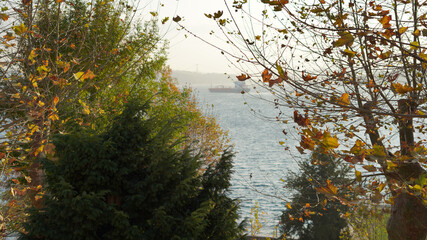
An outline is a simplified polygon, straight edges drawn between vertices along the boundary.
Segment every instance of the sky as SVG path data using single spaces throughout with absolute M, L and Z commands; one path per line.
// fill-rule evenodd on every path
M 238 73 L 237 69 L 232 67 L 224 56 L 221 51 L 192 36 L 183 30 L 178 31 L 178 25 L 174 22 L 170 20 L 165 24 L 160 24 L 160 29 L 161 33 L 169 42 L 169 58 L 168 63 L 173 70 L 180 70 L 207 73 L 230 73 L 228 74 Z M 210 35 L 211 30 L 219 30 L 213 20 L 206 17 L 203 13 L 213 13 L 223 9 L 226 13 L 225 3 L 221 0 L 159 0 L 165 7 L 159 7 L 159 1 L 154 0 L 149 7 L 150 11 L 157 11 L 159 15 L 159 21 L 168 16 L 171 20 L 173 16 L 179 16 L 183 19 L 180 23 L 188 29 L 202 38 L 209 41 L 218 46 L 224 46 L 221 40 Z

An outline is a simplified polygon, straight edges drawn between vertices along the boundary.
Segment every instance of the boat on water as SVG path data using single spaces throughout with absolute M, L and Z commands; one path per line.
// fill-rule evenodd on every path
M 247 86 L 246 86 L 245 82 L 237 82 L 237 81 L 233 83 L 235 84 L 234 88 L 232 87 L 226 87 L 222 85 L 220 85 L 213 87 L 209 88 L 210 93 L 211 92 L 218 93 L 236 93 L 249 92 L 250 90 L 251 89 Z

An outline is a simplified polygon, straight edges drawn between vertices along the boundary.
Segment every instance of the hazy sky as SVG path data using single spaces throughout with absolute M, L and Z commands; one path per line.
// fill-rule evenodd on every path
M 178 25 L 170 19 L 167 24 L 161 25 L 161 31 L 170 42 L 169 49 L 169 59 L 168 64 L 175 70 L 197 71 L 202 72 L 231 73 L 238 73 L 237 69 L 229 67 L 229 63 L 219 50 L 207 44 L 185 32 L 185 30 L 177 31 Z M 158 9 L 160 20 L 167 16 L 171 17 L 178 15 L 184 19 L 180 23 L 188 29 L 201 37 L 210 41 L 217 45 L 222 45 L 221 41 L 209 34 L 211 30 L 219 30 L 213 20 L 205 17 L 204 13 L 213 13 L 219 10 L 225 10 L 225 5 L 223 0 L 161 0 L 164 6 Z M 187 34 L 187 39 L 184 35 Z

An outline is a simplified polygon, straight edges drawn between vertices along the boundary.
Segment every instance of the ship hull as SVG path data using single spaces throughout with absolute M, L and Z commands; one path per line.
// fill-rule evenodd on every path
M 242 91 L 245 92 L 249 92 L 250 89 L 246 88 L 245 89 L 239 88 L 241 89 L 237 88 L 209 88 L 209 91 L 215 93 L 242 93 Z

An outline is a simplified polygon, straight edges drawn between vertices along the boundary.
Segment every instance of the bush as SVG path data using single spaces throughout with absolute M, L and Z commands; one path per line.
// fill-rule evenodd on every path
M 211 165 L 203 174 L 199 174 L 202 156 L 193 154 L 189 148 L 179 150 L 178 142 L 172 140 L 175 131 L 179 131 L 180 127 L 171 120 L 162 120 L 148 117 L 145 111 L 148 107 L 134 102 L 129 104 L 123 112 L 105 133 L 96 135 L 83 131 L 55 137 L 54 142 L 56 149 L 56 160 L 44 160 L 43 165 L 46 173 L 47 193 L 43 196 L 44 207 L 40 209 L 31 208 L 28 220 L 25 225 L 26 232 L 22 234 L 21 239 L 158 239 L 235 239 L 243 229 L 237 225 L 237 201 L 226 196 L 229 186 L 233 155 L 227 150 L 215 167 Z

